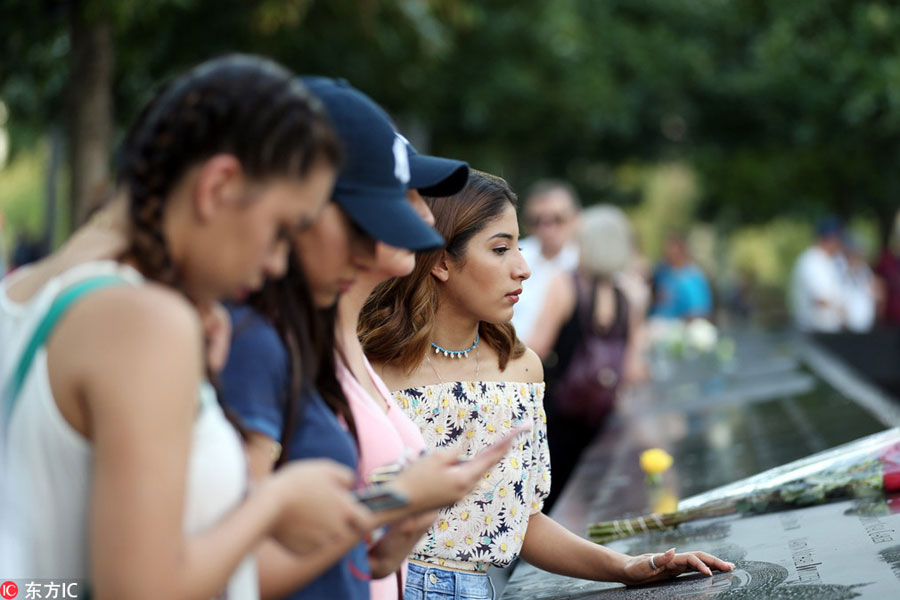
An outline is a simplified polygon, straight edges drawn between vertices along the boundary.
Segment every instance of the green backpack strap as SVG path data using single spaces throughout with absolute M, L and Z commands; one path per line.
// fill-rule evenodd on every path
M 44 344 L 57 323 L 80 298 L 93 291 L 101 288 L 124 284 L 125 280 L 121 276 L 111 275 L 104 275 L 86 279 L 71 286 L 58 295 L 36 328 L 23 353 L 13 373 L 5 395 L 5 415 L 7 423 L 13 410 L 26 377 L 30 369 L 37 352 Z

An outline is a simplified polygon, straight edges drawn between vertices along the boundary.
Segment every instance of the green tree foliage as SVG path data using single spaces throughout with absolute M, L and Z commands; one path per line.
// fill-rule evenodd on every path
M 892 2 L 831 0 L 557 0 L 553 2 L 476 0 L 92 0 L 85 2 L 6 0 L 0 9 L 0 48 L 10 60 L 0 61 L 0 93 L 17 117 L 38 124 L 63 114 L 60 98 L 67 82 L 65 15 L 75 4 L 110 16 L 114 24 L 116 53 L 115 98 L 117 123 L 127 123 L 156 82 L 204 58 L 235 50 L 268 54 L 299 72 L 344 76 L 391 110 L 404 130 L 432 151 L 463 157 L 475 166 L 505 175 L 519 187 L 542 175 L 570 177 L 589 201 L 604 200 L 630 204 L 635 195 L 617 184 L 616 168 L 628 162 L 681 161 L 697 169 L 701 215 L 724 225 L 763 221 L 781 213 L 804 219 L 828 211 L 849 215 L 864 211 L 889 223 L 900 181 L 900 6 Z
M 867 210 L 888 224 L 897 206 L 900 114 L 900 6 L 875 2 L 724 2 L 723 8 L 742 6 L 739 23 L 710 32 L 717 54 L 715 67 L 696 93 L 695 106 L 704 111 L 697 123 L 697 149 L 693 155 L 705 181 L 706 214 L 728 213 L 736 220 L 761 220 L 787 210 L 802 215 L 829 209 L 845 215 Z

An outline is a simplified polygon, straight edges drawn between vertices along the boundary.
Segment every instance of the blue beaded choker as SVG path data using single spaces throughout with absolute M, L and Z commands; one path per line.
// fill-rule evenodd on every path
M 468 348 L 456 351 L 446 349 L 432 342 L 431 345 L 434 348 L 435 354 L 442 354 L 449 358 L 467 358 L 469 353 L 477 348 L 480 340 L 480 334 L 476 332 L 476 337 L 473 344 Z

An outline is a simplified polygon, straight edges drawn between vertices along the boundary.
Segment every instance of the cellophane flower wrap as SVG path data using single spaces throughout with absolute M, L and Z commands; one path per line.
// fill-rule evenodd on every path
M 754 476 L 712 490 L 680 502 L 677 511 L 667 514 L 651 514 L 638 517 L 597 523 L 589 526 L 588 533 L 592 540 L 601 543 L 647 531 L 667 529 L 688 521 L 730 514 L 757 514 L 801 507 L 854 498 L 883 497 L 900 492 L 900 428 L 893 428 L 763 472 Z

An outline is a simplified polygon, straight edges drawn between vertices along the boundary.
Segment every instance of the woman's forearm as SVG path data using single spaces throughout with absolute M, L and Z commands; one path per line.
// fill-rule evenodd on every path
M 521 557 L 532 565 L 547 571 L 567 576 L 593 580 L 614 581 L 621 581 L 627 556 L 591 542 L 578 536 L 554 521 L 544 513 L 536 513 L 531 516 L 522 547 Z
M 214 597 L 220 593 L 237 567 L 274 525 L 278 517 L 280 507 L 278 498 L 268 493 L 254 493 L 216 525 L 198 534 L 185 537 L 180 554 L 172 556 L 172 563 L 163 558 L 163 553 L 157 554 L 156 561 L 145 562 L 142 569 L 130 572 L 128 577 L 106 577 L 95 573 L 94 596 L 99 599 L 127 597 L 139 599 L 164 597 L 182 600 L 199 600 Z
M 214 527 L 202 533 L 187 539 L 185 556 L 179 567 L 184 593 L 178 597 L 199 599 L 213 597 L 221 592 L 221 582 L 226 581 L 245 557 L 251 554 L 258 543 L 273 527 L 279 515 L 279 500 L 274 494 L 259 489 Z
M 183 594 L 172 597 L 197 598 L 208 598 L 220 593 L 221 581 L 226 581 L 243 559 L 256 550 L 261 589 L 265 597 L 283 597 L 312 581 L 336 563 L 360 541 L 362 533 L 353 534 L 349 528 L 344 530 L 331 530 L 332 535 L 326 538 L 319 537 L 320 543 L 301 555 L 289 551 L 272 537 L 279 530 L 285 495 L 281 480 L 270 478 L 259 484 L 253 493 L 224 519 L 206 532 L 188 538 L 184 560 L 180 567 Z M 347 514 L 340 505 L 333 504 L 334 513 Z M 317 468 L 310 463 L 306 467 Z M 291 485 L 297 482 L 288 480 Z

